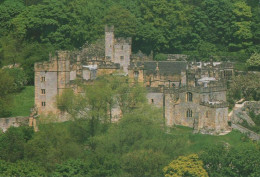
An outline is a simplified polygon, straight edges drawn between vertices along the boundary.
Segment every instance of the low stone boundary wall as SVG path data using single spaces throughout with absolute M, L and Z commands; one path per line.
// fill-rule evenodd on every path
M 250 139 L 258 141 L 260 140 L 260 135 L 242 126 L 232 123 L 232 128 L 238 130 L 242 133 L 246 134 Z
M 0 131 L 4 131 L 2 132 L 8 131 L 6 130 L 12 126 L 15 127 L 17 127 L 25 125 L 29 125 L 29 117 L 23 117 L 19 116 L 17 117 L 1 118 L 0 119 Z

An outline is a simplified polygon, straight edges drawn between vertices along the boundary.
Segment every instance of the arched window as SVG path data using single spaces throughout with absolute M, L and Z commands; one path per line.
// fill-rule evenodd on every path
M 187 98 L 188 103 L 189 102 L 192 102 L 192 98 L 193 100 L 192 96 L 193 96 L 191 92 L 187 92 L 187 96 L 186 94 Z
M 206 111 L 206 118 L 208 118 L 208 111 Z
M 188 109 L 186 113 L 186 116 L 189 117 L 187 118 L 192 117 L 192 110 L 190 109 Z

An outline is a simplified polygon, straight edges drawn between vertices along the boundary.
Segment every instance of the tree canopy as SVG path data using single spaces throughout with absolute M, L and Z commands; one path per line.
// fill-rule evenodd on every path
M 0 55 L 2 65 L 11 64 L 19 62 L 25 68 L 25 72 L 29 75 L 32 75 L 33 62 L 47 60 L 49 52 L 56 50 L 70 50 L 77 49 L 87 42 L 92 43 L 103 37 L 105 24 L 114 24 L 116 36 L 128 36 L 133 37 L 133 52 L 142 51 L 148 54 L 152 51 L 156 54 L 163 53 L 176 53 L 189 54 L 197 56 L 199 60 L 208 60 L 210 56 L 215 55 L 226 56 L 236 56 L 242 58 L 244 62 L 255 52 L 259 52 L 260 27 L 259 2 L 256 0 L 240 0 L 236 1 L 230 0 L 201 0 L 197 1 L 165 0 L 134 0 L 130 1 L 124 0 L 97 0 L 93 1 L 89 0 L 2 0 L 0 3 Z M 28 76 L 30 85 L 33 83 L 33 76 Z

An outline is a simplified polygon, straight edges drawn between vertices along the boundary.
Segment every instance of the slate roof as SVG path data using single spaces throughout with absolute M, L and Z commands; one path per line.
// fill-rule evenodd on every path
M 159 61 L 158 63 L 159 71 L 161 75 L 166 75 L 181 74 L 181 72 L 186 70 L 187 64 L 185 61 Z M 147 74 L 156 73 L 157 62 L 155 61 L 149 61 L 145 62 L 137 62 L 136 65 L 140 67 L 140 66 L 144 65 L 144 70 L 145 70 Z M 130 67 L 134 69 L 135 63 L 131 63 Z

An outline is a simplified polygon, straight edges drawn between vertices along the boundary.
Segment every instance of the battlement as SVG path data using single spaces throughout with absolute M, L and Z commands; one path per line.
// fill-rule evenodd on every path
M 47 72 L 48 71 L 57 71 L 57 66 L 58 66 L 57 62 L 58 64 L 57 59 L 59 57 L 55 56 L 50 56 L 50 57 L 49 61 L 38 62 L 34 63 L 34 71 L 36 72 L 43 71 Z
M 69 56 L 71 56 L 71 52 L 69 51 L 63 51 L 59 50 L 61 51 L 55 51 L 55 53 L 53 54 L 50 53 L 49 56 L 49 61 L 60 60 L 60 61 L 64 60 L 68 60 L 72 57 Z
M 119 37 L 115 39 L 115 45 L 120 44 L 127 44 L 131 45 L 132 43 L 132 38 L 130 37 L 125 38 L 121 37 Z
M 200 105 L 205 106 L 212 108 L 224 108 L 228 107 L 228 103 L 226 102 L 200 102 Z
M 105 32 L 114 32 L 114 25 L 105 25 Z

